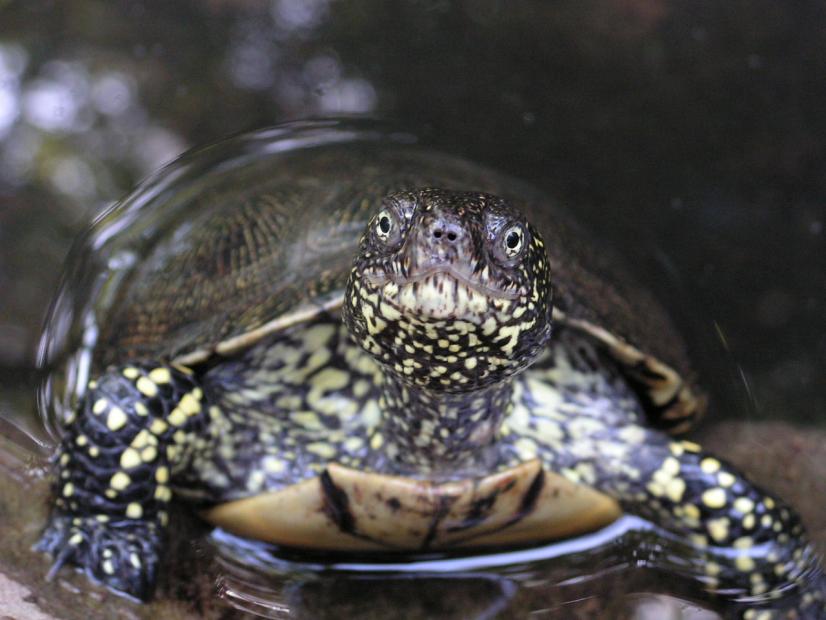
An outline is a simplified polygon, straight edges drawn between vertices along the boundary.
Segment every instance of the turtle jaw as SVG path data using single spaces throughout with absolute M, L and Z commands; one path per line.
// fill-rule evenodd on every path
M 354 268 L 345 295 L 344 318 L 353 337 L 383 368 L 386 375 L 395 375 L 410 386 L 443 394 L 468 393 L 505 382 L 532 363 L 549 339 L 551 330 L 550 313 L 544 306 L 540 312 L 529 312 L 530 297 L 525 295 L 512 298 L 491 296 L 487 291 L 469 286 L 444 270 L 399 284 L 391 280 L 377 285 L 374 278 L 362 276 Z
M 391 278 L 366 275 L 381 299 L 410 320 L 432 319 L 437 320 L 454 321 L 458 320 L 476 322 L 489 310 L 498 308 L 500 312 L 506 312 L 513 301 L 524 295 L 524 291 L 501 291 L 471 278 L 452 268 L 433 266 L 406 278 Z

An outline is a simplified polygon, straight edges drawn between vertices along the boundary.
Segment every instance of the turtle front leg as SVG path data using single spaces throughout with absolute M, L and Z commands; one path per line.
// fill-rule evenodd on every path
M 822 572 L 796 513 L 782 501 L 761 490 L 733 467 L 688 441 L 675 441 L 658 432 L 640 427 L 632 426 L 618 431 L 631 447 L 618 461 L 604 455 L 617 454 L 609 441 L 599 448 L 604 457 L 594 469 L 587 469 L 595 478 L 594 485 L 617 498 L 628 510 L 681 535 L 686 535 L 692 544 L 703 551 L 705 582 L 710 590 L 734 593 L 737 600 L 750 600 L 754 605 L 767 604 L 771 608 L 770 601 L 794 593 L 800 601 L 795 610 L 801 618 L 818 618 L 826 616 L 826 599 Z
M 65 431 L 57 457 L 57 477 L 54 486 L 54 503 L 49 522 L 36 548 L 52 555 L 55 560 L 50 577 L 64 564 L 76 564 L 93 579 L 113 589 L 141 600 L 147 599 L 153 591 L 160 550 L 168 518 L 167 506 L 172 496 L 169 484 L 172 477 L 187 466 L 192 451 L 193 437 L 204 433 L 210 417 L 201 390 L 189 369 L 151 364 L 137 364 L 117 369 L 110 369 L 96 381 L 90 382 L 89 390 L 78 410 L 65 424 Z

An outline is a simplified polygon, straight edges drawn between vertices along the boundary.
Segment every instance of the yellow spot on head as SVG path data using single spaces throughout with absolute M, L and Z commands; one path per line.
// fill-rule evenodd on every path
M 737 481 L 734 475 L 726 471 L 723 471 L 718 474 L 718 480 L 720 485 L 724 487 L 730 487 Z
M 72 496 L 74 492 L 74 488 L 73 484 L 70 482 L 64 485 L 62 493 L 64 497 L 68 497 Z
M 141 416 L 146 416 L 149 412 L 147 408 L 143 402 L 139 401 L 135 403 L 134 408 L 136 413 Z
M 93 405 L 92 410 L 94 414 L 98 415 L 105 411 L 108 406 L 108 402 L 105 398 L 97 399 Z
M 720 462 L 716 459 L 711 457 L 707 457 L 702 460 L 700 464 L 702 471 L 708 474 L 716 473 L 720 468 Z
M 133 380 L 137 378 L 140 374 L 140 372 L 137 368 L 133 367 L 128 367 L 123 369 L 122 373 L 124 377 L 128 379 Z

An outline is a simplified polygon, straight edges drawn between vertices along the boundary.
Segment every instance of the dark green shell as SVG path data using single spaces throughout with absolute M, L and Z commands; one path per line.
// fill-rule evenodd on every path
M 216 353 L 239 351 L 282 324 L 311 316 L 322 306 L 338 303 L 362 228 L 388 192 L 419 187 L 437 187 L 495 193 L 513 202 L 527 215 L 545 238 L 556 289 L 555 304 L 566 321 L 578 320 L 617 339 L 608 346 L 628 344 L 635 355 L 621 360 L 641 367 L 639 380 L 649 383 L 660 371 L 651 364 L 665 363 L 668 387 L 662 400 L 677 399 L 687 370 L 684 347 L 661 307 L 627 275 L 615 255 L 586 236 L 560 207 L 529 185 L 462 159 L 409 144 L 364 140 L 357 136 L 316 146 L 277 152 L 233 168 L 212 173 L 173 211 L 182 215 L 167 217 L 119 294 L 102 329 L 103 362 L 110 363 L 139 358 L 176 359 L 196 364 Z M 676 418 L 695 417 L 698 409 L 693 403 L 686 414 L 684 405 Z M 678 398 L 696 400 L 691 393 Z

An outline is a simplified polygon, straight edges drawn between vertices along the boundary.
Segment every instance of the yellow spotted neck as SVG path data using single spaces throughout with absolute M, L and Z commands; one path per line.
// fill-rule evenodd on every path
M 383 419 L 373 438 L 373 447 L 379 449 L 399 471 L 417 471 L 437 474 L 441 471 L 449 472 L 449 477 L 470 474 L 473 470 L 490 471 L 497 458 L 495 446 L 503 420 L 510 414 L 512 407 L 513 386 L 510 380 L 470 392 L 454 393 L 424 388 L 407 383 L 392 373 L 386 373 L 380 403 Z

